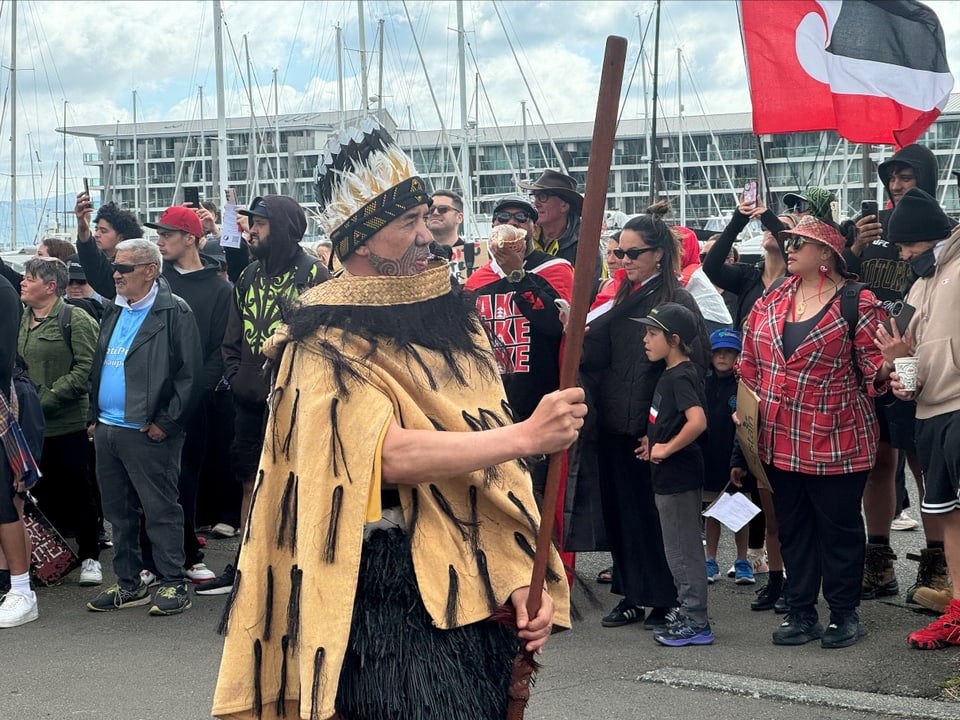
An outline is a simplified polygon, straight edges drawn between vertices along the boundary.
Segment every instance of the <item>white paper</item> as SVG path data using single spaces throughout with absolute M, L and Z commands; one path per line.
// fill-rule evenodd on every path
M 738 492 L 733 494 L 721 493 L 715 502 L 710 505 L 702 514 L 706 517 L 714 517 L 733 532 L 737 532 L 741 529 L 756 515 L 760 512 L 760 508 L 753 503 L 746 495 Z
M 241 248 L 241 234 L 237 226 L 237 206 L 234 204 L 227 204 L 223 207 L 220 243 L 222 247 Z

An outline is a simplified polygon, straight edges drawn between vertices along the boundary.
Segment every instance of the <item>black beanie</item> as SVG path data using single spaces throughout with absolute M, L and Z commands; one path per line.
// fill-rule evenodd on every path
M 935 198 L 920 188 L 914 187 L 902 195 L 893 210 L 888 225 L 888 238 L 890 242 L 904 244 L 944 239 L 950 235 L 954 224 L 943 211 Z

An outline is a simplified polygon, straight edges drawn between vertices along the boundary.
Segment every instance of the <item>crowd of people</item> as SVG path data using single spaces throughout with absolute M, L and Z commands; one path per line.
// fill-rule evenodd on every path
M 0 463 L 0 548 L 5 569 L 0 628 L 23 624 L 39 617 L 21 512 L 26 485 L 55 527 L 76 540 L 82 586 L 104 585 L 100 551 L 111 544 L 114 581 L 86 603 L 98 613 L 146 605 L 152 615 L 176 615 L 191 607 L 193 595 L 229 595 L 221 627 L 227 638 L 213 712 L 224 717 L 280 716 L 386 718 L 388 705 L 443 708 L 469 685 L 481 717 L 502 716 L 517 650 L 538 651 L 552 630 L 569 626 L 568 581 L 578 550 L 609 550 L 613 564 L 598 577 L 620 599 L 601 621 L 609 629 L 641 622 L 663 646 L 713 644 L 708 587 L 720 578 L 721 525 L 701 512 L 723 492 L 746 492 L 762 510 L 733 537 L 736 559 L 727 574 L 743 586 L 768 576 L 749 608 L 785 615 L 772 632 L 773 644 L 847 648 L 861 639 L 860 601 L 899 594 L 890 527 L 908 520 L 903 504 L 905 467 L 917 478 L 925 543 L 907 600 L 941 615 L 907 639 L 918 650 L 960 644 L 960 468 L 956 455 L 960 366 L 949 319 L 960 232 L 936 202 L 938 167 L 929 149 L 908 145 L 878 168 L 890 207 L 838 224 L 831 193 L 817 187 L 786 197 L 782 214 L 744 198 L 724 231 L 703 245 L 692 230 L 669 225 L 662 201 L 602 239 L 576 388 L 559 391 L 560 359 L 568 328 L 583 199 L 573 178 L 551 169 L 495 204 L 487 260 L 478 267 L 462 250 L 463 199 L 452 189 L 427 190 L 411 163 L 378 127 L 361 144 L 342 147 L 316 188 L 329 241 L 323 260 L 301 246 L 307 218 L 294 198 L 267 194 L 240 211 L 244 243 L 237 249 L 220 246 L 216 206 L 171 206 L 152 224 L 152 241 L 132 211 L 77 196 L 77 244 L 47 240 L 20 276 L 5 266 L 0 284 L 0 429 L 8 462 Z M 567 450 L 558 535 L 541 600 L 528 615 L 529 579 L 550 453 Z M 12 431 L 22 417 L 13 381 L 17 356 L 34 384 L 44 423 L 36 484 L 30 482 L 29 449 Z M 758 409 L 756 454 L 765 477 L 755 477 L 736 438 L 738 385 L 756 394 Z M 218 573 L 204 565 L 200 532 L 240 540 L 236 558 Z M 757 264 L 738 262 L 733 242 L 752 218 L 764 225 L 763 259 Z M 436 671 L 446 657 L 464 674 L 455 683 L 441 674 L 427 684 L 408 681 Z M 905 357 L 917 359 L 916 387 L 896 370 Z M 509 606 L 516 626 L 483 622 Z M 399 700 L 382 687 L 414 687 Z M 820 623 L 820 591 L 830 616 Z

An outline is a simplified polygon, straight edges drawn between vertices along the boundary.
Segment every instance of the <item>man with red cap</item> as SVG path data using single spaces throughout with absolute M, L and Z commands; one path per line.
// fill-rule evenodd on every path
M 171 206 L 156 221 L 144 223 L 145 227 L 154 229 L 158 232 L 157 245 L 163 260 L 162 276 L 168 283 L 173 293 L 185 300 L 193 311 L 200 335 L 204 370 L 194 387 L 198 411 L 192 415 L 186 429 L 179 481 L 179 501 L 184 512 L 184 541 L 186 576 L 195 583 L 213 580 L 216 575 L 202 563 L 203 554 L 194 529 L 196 503 L 207 436 L 206 418 L 209 404 L 213 402 L 213 394 L 224 373 L 221 347 L 229 314 L 231 291 L 229 284 L 220 276 L 218 262 L 199 254 L 199 242 L 204 234 L 201 221 L 195 209 L 182 206 Z M 145 580 L 149 583 L 155 580 L 156 571 L 149 548 L 144 547 Z

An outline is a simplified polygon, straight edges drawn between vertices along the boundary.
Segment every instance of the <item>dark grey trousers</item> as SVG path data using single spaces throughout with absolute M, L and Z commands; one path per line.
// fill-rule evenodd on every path
M 697 489 L 675 494 L 655 494 L 655 501 L 660 517 L 664 551 L 675 585 L 681 612 L 689 618 L 696 627 L 708 624 L 706 567 L 700 528 L 701 490 Z
M 140 584 L 139 574 L 143 566 L 140 545 L 141 510 L 146 531 L 153 550 L 153 559 L 159 576 L 166 584 L 185 580 L 183 537 L 183 511 L 178 502 L 178 482 L 183 435 L 157 442 L 152 441 L 147 434 L 136 429 L 118 427 L 97 423 L 95 431 L 98 481 L 100 485 L 104 515 L 112 527 L 114 547 L 114 570 L 120 585 L 131 591 Z

